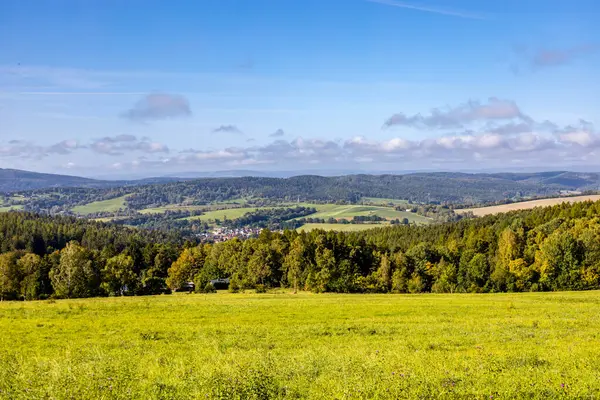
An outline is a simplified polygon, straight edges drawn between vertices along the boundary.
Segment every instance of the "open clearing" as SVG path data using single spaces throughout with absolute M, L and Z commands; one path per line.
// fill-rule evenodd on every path
M 204 398 L 264 399 L 275 398 L 358 399 L 438 398 L 501 399 L 595 398 L 600 391 L 600 292 L 465 295 L 382 295 L 246 294 L 182 295 L 74 300 L 0 303 L 0 397 L 8 399 L 72 398 L 79 399 L 161 399 Z
M 465 213 L 471 211 L 476 216 L 481 216 L 525 209 L 531 209 L 537 207 L 547 207 L 567 202 L 571 203 L 587 201 L 596 201 L 600 200 L 600 195 L 587 195 L 585 196 L 565 197 L 535 200 L 501 205 L 484 207 L 469 209 L 463 209 L 455 210 L 456 214 Z
M 139 213 L 144 214 L 163 214 L 169 211 L 190 211 L 203 210 L 209 207 L 205 205 L 203 206 L 197 206 L 175 205 L 169 205 L 167 206 L 150 208 L 144 209 L 139 211 Z
M 326 219 L 330 218 L 343 219 L 351 219 L 355 216 L 377 216 L 389 219 L 400 219 L 407 218 L 410 222 L 414 222 L 418 224 L 425 224 L 431 221 L 429 218 L 409 212 L 403 211 L 398 211 L 393 208 L 389 207 L 354 205 L 332 205 L 328 209 L 320 211 L 308 217 Z
M 247 213 L 256 211 L 259 207 L 243 207 L 239 208 L 232 208 L 221 210 L 217 210 L 205 212 L 203 215 L 193 216 L 184 219 L 190 220 L 213 221 L 217 219 L 222 220 L 226 219 L 233 220 L 241 217 Z M 265 207 L 259 209 L 271 209 L 277 207 Z
M 253 212 L 259 209 L 291 208 L 299 206 L 306 207 L 313 207 L 318 211 L 329 210 L 339 206 L 331 204 L 294 203 L 283 203 L 277 205 L 265 207 L 247 207 L 231 208 L 220 210 L 207 211 L 203 215 L 187 217 L 186 219 L 191 220 L 213 221 L 216 219 L 222 220 L 226 217 L 231 220 L 239 218 L 246 214 L 246 213 Z M 306 217 L 311 217 L 317 214 L 312 214 Z
M 363 202 L 376 204 L 381 205 L 379 204 L 389 205 L 387 204 L 400 205 L 404 205 L 409 206 L 409 204 L 407 200 L 403 200 L 387 198 L 364 197 L 363 197 L 361 200 Z
M 222 210 L 207 211 L 203 215 L 187 217 L 188 220 L 214 221 L 216 219 L 222 220 L 226 218 L 232 220 L 240 217 L 249 212 L 253 212 L 260 209 L 286 208 L 299 206 L 316 208 L 317 212 L 302 218 L 320 218 L 326 220 L 330 218 L 341 219 L 351 219 L 355 216 L 378 216 L 389 220 L 398 218 L 399 219 L 407 218 L 411 222 L 419 224 L 426 224 L 430 222 L 430 219 L 410 212 L 402 211 L 398 211 L 390 207 L 355 205 L 319 204 L 307 203 L 291 203 L 274 206 L 264 207 L 249 207 L 233 208 Z M 356 229 L 350 228 L 345 229 L 343 228 L 337 229 L 338 224 L 319 224 L 321 229 L 334 229 L 329 226 L 331 225 L 338 230 L 354 230 L 367 229 L 373 226 L 369 226 Z
M 73 207 L 72 211 L 81 215 L 87 215 L 99 212 L 115 212 L 121 209 L 126 207 L 125 200 L 126 196 L 119 197 L 107 200 L 92 202 L 85 205 Z
M 299 231 L 311 231 L 316 229 L 320 229 L 328 231 L 333 231 L 348 232 L 359 231 L 376 228 L 383 227 L 390 227 L 389 223 L 383 222 L 379 224 L 371 223 L 373 224 L 348 224 L 312 223 L 305 224 L 296 230 Z

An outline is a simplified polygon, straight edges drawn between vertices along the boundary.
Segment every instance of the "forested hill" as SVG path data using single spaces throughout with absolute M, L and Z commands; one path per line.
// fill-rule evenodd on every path
M 234 239 L 214 244 L 184 244 L 158 234 L 82 221 L 73 218 L 38 216 L 34 214 L 10 212 L 0 216 L 0 298 L 5 299 L 150 294 L 181 288 L 191 281 L 198 290 L 213 291 L 209 281 L 216 278 L 230 278 L 230 290 L 256 289 L 260 291 L 275 287 L 292 287 L 318 292 L 480 292 L 574 290 L 600 289 L 600 203 L 584 202 L 516 212 L 423 227 L 407 226 L 374 229 L 358 233 L 346 233 L 316 230 L 309 233 L 290 231 L 279 233 L 263 230 L 258 237 L 245 240 Z
M 173 178 L 153 178 L 138 180 L 126 180 L 116 181 L 98 180 L 74 176 L 41 173 L 11 169 L 4 169 L 0 168 L 0 193 L 7 193 L 31 190 L 62 187 L 60 188 L 105 188 L 132 185 L 139 185 L 174 181 L 181 179 Z
M 517 201 L 534 197 L 552 197 L 566 191 L 596 191 L 600 189 L 600 175 L 595 173 L 551 172 L 524 174 L 509 173 L 493 174 L 440 173 L 417 173 L 402 175 L 351 175 L 332 177 L 308 175 L 285 178 L 253 177 L 229 178 L 206 178 L 190 180 L 178 180 L 174 178 L 156 178 L 134 181 L 99 181 L 55 175 L 43 175 L 11 170 L 0 170 L 0 188 L 30 188 L 38 185 L 46 188 L 5 194 L 4 199 L 5 206 L 17 205 L 29 211 L 46 212 L 52 209 L 67 213 L 72 207 L 96 201 L 124 197 L 124 208 L 135 210 L 178 204 L 197 205 L 243 199 L 262 199 L 272 201 L 339 202 L 358 203 L 364 198 L 379 198 L 409 200 L 416 203 L 461 204 L 484 204 L 507 201 Z
M 499 201 L 509 198 L 556 195 L 560 190 L 598 190 L 600 183 L 600 176 L 596 174 L 586 174 L 566 172 L 549 172 L 530 174 L 476 174 L 454 173 L 421 173 L 402 175 L 351 175 L 335 177 L 308 176 L 299 176 L 285 179 L 252 177 L 238 178 L 200 179 L 190 181 L 138 187 L 128 199 L 129 207 L 136 209 L 152 206 L 180 203 L 184 198 L 207 202 L 228 200 L 233 198 L 250 197 L 285 200 L 346 201 L 354 203 L 365 197 L 404 199 L 422 203 L 438 202 L 475 204 Z
M 0 169 L 0 192 L 11 192 L 52 187 L 90 187 L 100 185 L 102 182 L 86 178 L 71 176 L 39 173 L 12 169 Z

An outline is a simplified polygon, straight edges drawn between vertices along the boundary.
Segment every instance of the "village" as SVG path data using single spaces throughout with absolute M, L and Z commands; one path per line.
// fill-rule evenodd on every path
M 201 242 L 223 242 L 235 238 L 246 238 L 255 237 L 259 235 L 262 228 L 243 227 L 237 228 L 220 227 L 211 231 L 198 234 L 197 236 Z

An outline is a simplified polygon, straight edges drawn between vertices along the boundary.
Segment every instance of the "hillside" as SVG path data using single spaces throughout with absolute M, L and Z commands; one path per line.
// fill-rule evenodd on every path
M 57 187 L 99 187 L 103 185 L 103 181 L 97 181 L 92 179 L 73 176 L 49 174 L 10 169 L 0 169 L 0 192 L 13 192 L 46 188 Z
M 302 202 L 318 209 L 323 205 L 335 206 L 354 205 L 384 206 L 380 213 L 357 214 L 358 216 L 377 215 L 389 220 L 392 216 L 401 220 L 406 216 L 411 221 L 416 212 L 428 217 L 433 216 L 415 209 L 424 205 L 450 205 L 475 206 L 486 204 L 524 201 L 542 197 L 556 197 L 562 194 L 598 189 L 600 181 L 599 174 L 566 172 L 478 174 L 454 173 L 415 173 L 403 175 L 351 175 L 331 177 L 308 175 L 285 178 L 255 177 L 229 178 L 206 178 L 190 180 L 177 180 L 173 178 L 157 178 L 133 181 L 96 181 L 91 179 L 8 170 L 1 170 L 5 177 L 4 191 L 18 187 L 43 187 L 38 189 L 5 193 L 0 206 L 5 211 L 17 208 L 29 211 L 54 214 L 68 214 L 99 218 L 119 217 L 120 223 L 149 227 L 180 227 L 190 224 L 183 218 L 207 214 L 195 220 L 201 222 L 211 218 L 209 212 L 235 208 L 240 212 L 263 208 L 270 208 Z M 316 214 L 312 218 L 353 218 L 355 215 L 332 215 Z M 209 225 L 196 225 L 196 230 L 205 231 Z M 412 213 L 401 215 L 407 208 L 415 208 Z M 231 218 L 236 211 L 226 211 L 227 218 Z
M 146 207 L 180 203 L 184 198 L 199 202 L 210 202 L 249 197 L 282 200 L 324 201 L 329 202 L 342 201 L 357 203 L 364 197 L 370 197 L 408 200 L 420 203 L 433 203 L 479 204 L 511 199 L 556 195 L 562 191 L 576 191 L 598 189 L 600 182 L 600 175 L 565 172 L 549 172 L 533 174 L 477 174 L 455 173 L 418 173 L 402 175 L 352 175 L 333 177 L 325 177 L 310 175 L 292 177 L 287 179 L 254 177 L 199 179 L 183 182 L 175 182 L 162 185 L 148 185 L 139 187 L 128 199 L 129 206 L 134 209 L 142 209 Z
M 74 176 L 42 173 L 20 170 L 0 168 L 0 193 L 8 193 L 53 188 L 64 188 L 68 187 L 77 188 L 108 188 L 122 186 L 152 184 L 170 182 L 183 179 L 166 177 L 158 178 L 150 178 L 138 180 L 117 180 L 113 181 L 105 180 L 99 180 L 88 178 Z

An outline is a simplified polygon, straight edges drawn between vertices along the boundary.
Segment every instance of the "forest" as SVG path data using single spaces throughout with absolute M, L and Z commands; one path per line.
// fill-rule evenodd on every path
M 584 202 L 535 209 L 425 226 L 397 226 L 347 233 L 316 230 L 307 233 L 288 230 L 278 233 L 264 229 L 258 237 L 245 240 L 234 239 L 219 243 L 199 243 L 183 239 L 178 233 L 142 230 L 66 217 L 53 217 L 21 212 L 8 212 L 0 216 L 0 298 L 5 299 L 28 299 L 157 294 L 179 289 L 193 281 L 197 291 L 212 291 L 210 280 L 217 278 L 230 278 L 229 291 L 252 289 L 261 291 L 281 287 L 320 292 L 361 293 L 482 292 L 575 290 L 598 289 L 600 280 L 600 203 Z

